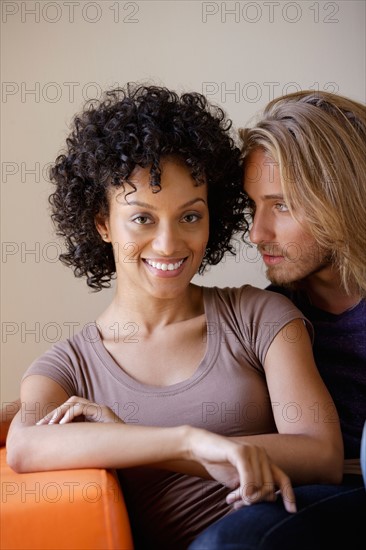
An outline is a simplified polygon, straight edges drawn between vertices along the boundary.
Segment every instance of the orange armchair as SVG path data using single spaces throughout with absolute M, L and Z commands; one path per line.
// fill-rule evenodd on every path
M 115 473 L 111 470 L 99 469 L 81 469 L 17 474 L 6 463 L 6 450 L 3 445 L 0 450 L 1 460 L 1 503 L 0 548 L 4 550 L 33 550 L 133 550 L 133 543 L 129 520 L 123 496 Z M 3 419 L 2 426 L 4 436 L 9 423 L 7 419 Z

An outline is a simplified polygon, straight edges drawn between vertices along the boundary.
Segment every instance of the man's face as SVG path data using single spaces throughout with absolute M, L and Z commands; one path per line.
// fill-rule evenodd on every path
M 251 201 L 252 209 L 252 223 L 250 231 L 250 239 L 252 243 L 257 245 L 267 269 L 266 276 L 273 283 L 279 285 L 287 285 L 310 277 L 329 267 L 329 263 L 326 252 L 320 248 L 306 227 L 306 223 L 299 223 L 290 213 L 284 199 L 278 165 L 262 149 L 257 148 L 247 157 L 244 181 L 244 188 Z

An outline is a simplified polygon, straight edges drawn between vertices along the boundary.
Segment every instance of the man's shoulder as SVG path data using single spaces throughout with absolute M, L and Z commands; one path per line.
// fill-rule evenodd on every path
M 307 315 L 309 315 L 312 308 L 306 291 L 299 289 L 291 288 L 270 284 L 265 289 L 282 295 L 286 297 L 302 311 Z
M 283 295 L 293 300 L 293 299 L 295 295 L 295 291 L 288 288 L 283 287 L 271 284 L 264 288 L 266 290 L 278 293 Z

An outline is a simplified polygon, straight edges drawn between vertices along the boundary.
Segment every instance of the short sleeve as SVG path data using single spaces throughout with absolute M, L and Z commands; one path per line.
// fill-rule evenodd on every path
M 239 294 L 238 313 L 241 318 L 241 324 L 245 341 L 250 342 L 253 352 L 263 366 L 263 364 L 268 350 L 276 335 L 293 320 L 298 319 L 303 319 L 303 330 L 297 330 L 292 326 L 284 331 L 284 337 L 290 342 L 297 343 L 306 333 L 313 341 L 313 328 L 311 323 L 299 309 L 292 303 L 290 299 L 280 294 L 246 285 Z
M 77 359 L 72 347 L 68 341 L 56 343 L 53 347 L 38 358 L 30 365 L 22 377 L 22 381 L 27 377 L 33 375 L 41 375 L 52 379 L 60 385 L 70 397 L 79 394 L 79 390 L 75 370 L 75 362 Z

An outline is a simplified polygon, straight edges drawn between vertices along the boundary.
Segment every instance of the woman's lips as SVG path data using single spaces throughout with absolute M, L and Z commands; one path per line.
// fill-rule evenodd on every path
M 167 260 L 157 260 L 143 259 L 143 261 L 148 270 L 155 275 L 162 277 L 172 277 L 176 276 L 180 274 L 184 268 L 184 263 L 187 258 L 181 258 L 183 259 Z

